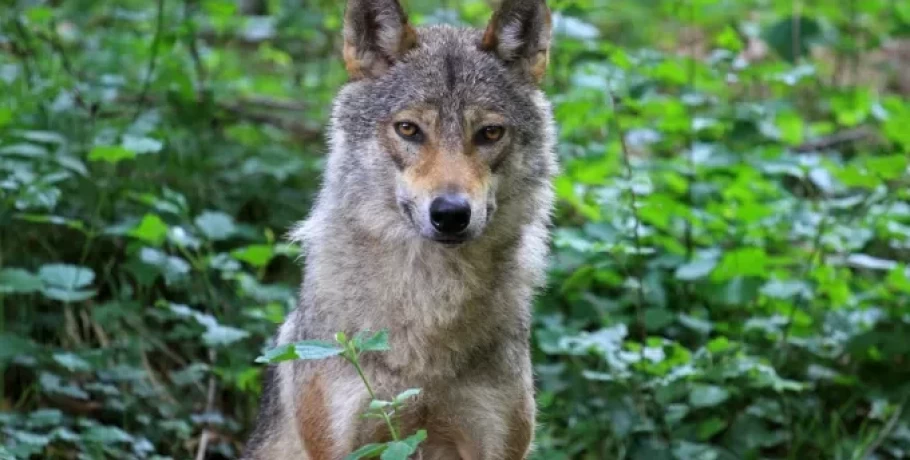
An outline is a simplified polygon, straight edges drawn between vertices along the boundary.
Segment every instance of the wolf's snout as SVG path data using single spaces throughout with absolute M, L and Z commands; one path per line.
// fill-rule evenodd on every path
M 439 233 L 449 236 L 454 236 L 466 230 L 470 223 L 471 213 L 471 206 L 469 201 L 462 195 L 442 195 L 434 199 L 430 205 L 430 219 L 433 226 Z

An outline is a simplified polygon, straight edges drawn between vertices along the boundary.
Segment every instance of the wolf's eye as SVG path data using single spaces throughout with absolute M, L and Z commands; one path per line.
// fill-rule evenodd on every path
M 416 124 L 409 122 L 399 122 L 394 125 L 396 133 L 403 138 L 407 140 L 418 140 L 421 133 L 420 130 Z
M 490 125 L 492 126 L 485 126 L 479 130 L 475 137 L 475 143 L 480 144 L 491 144 L 496 142 L 501 139 L 505 131 L 502 126 Z

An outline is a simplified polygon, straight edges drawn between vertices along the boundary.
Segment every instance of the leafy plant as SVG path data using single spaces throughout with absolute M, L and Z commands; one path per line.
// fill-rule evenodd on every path
M 362 416 L 366 418 L 379 418 L 384 421 L 392 439 L 384 443 L 370 443 L 357 449 L 345 458 L 349 460 L 379 457 L 383 460 L 405 460 L 416 451 L 420 443 L 425 439 L 427 434 L 425 430 L 421 430 L 403 439 L 400 433 L 400 425 L 397 420 L 397 414 L 406 404 L 407 400 L 419 395 L 420 389 L 415 388 L 407 389 L 390 400 L 378 399 L 368 378 L 363 371 L 359 358 L 363 352 L 389 351 L 388 331 L 381 331 L 374 334 L 367 332 L 359 332 L 350 339 L 342 332 L 337 333 L 335 337 L 337 345 L 330 342 L 314 340 L 301 341 L 287 344 L 269 350 L 262 356 L 257 358 L 256 362 L 272 364 L 290 360 L 316 360 L 339 356 L 352 365 L 361 379 L 371 399 L 367 408 Z

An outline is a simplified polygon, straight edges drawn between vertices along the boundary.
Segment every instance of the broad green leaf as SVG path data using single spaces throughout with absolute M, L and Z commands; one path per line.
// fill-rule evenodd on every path
M 707 344 L 705 348 L 712 353 L 720 353 L 727 350 L 732 346 L 728 338 L 723 336 L 721 336 L 713 339 Z
M 89 371 L 93 368 L 90 364 L 78 356 L 72 353 L 67 352 L 65 353 L 57 353 L 53 355 L 53 360 L 71 372 L 82 372 Z
M 16 136 L 31 141 L 40 143 L 51 144 L 64 144 L 66 141 L 66 137 L 58 132 L 43 130 L 17 130 L 12 133 Z
M 226 346 L 238 341 L 244 339 L 251 334 L 247 331 L 232 327 L 219 324 L 214 324 L 206 327 L 208 328 L 202 337 L 204 343 L 209 346 Z
M 64 264 L 49 264 L 39 267 L 38 277 L 48 286 L 66 289 L 72 289 L 85 287 L 91 284 L 95 278 L 95 274 L 93 270 L 87 267 Z
M 874 175 L 885 180 L 894 180 L 905 176 L 908 172 L 908 163 L 910 160 L 906 154 L 893 154 L 889 155 L 868 157 L 863 158 L 859 163 L 867 170 Z
M 218 241 L 230 238 L 237 231 L 232 217 L 222 212 L 209 211 L 205 211 L 195 219 L 195 223 L 204 236 L 211 240 Z
M 729 392 L 722 387 L 714 385 L 696 384 L 693 388 L 689 395 L 689 403 L 694 407 L 712 407 L 721 404 L 729 398 Z
M 88 159 L 91 161 L 103 161 L 108 163 L 115 164 L 121 161 L 135 158 L 136 154 L 135 152 L 122 146 L 112 145 L 100 145 L 92 148 L 88 155 Z
M 124 135 L 121 143 L 122 147 L 134 153 L 139 155 L 151 153 L 156 153 L 160 151 L 163 145 L 162 142 L 152 138 L 146 137 L 141 137 L 130 135 Z
M 745 277 L 754 276 L 763 278 L 768 276 L 768 258 L 763 249 L 746 247 L 733 250 L 724 254 L 719 265 L 712 273 L 712 279 L 716 281 L 726 281 L 740 276 Z
M 255 362 L 268 364 L 297 359 L 297 355 L 294 349 L 294 344 L 285 344 L 268 350 L 262 355 L 256 358 Z
M 317 360 L 339 355 L 345 350 L 330 342 L 315 340 L 307 340 L 283 345 L 269 350 L 263 355 L 257 358 L 255 362 L 262 363 L 276 363 L 284 361 L 299 359 L 306 360 Z
M 356 460 L 364 458 L 373 458 L 377 457 L 384 452 L 387 448 L 386 444 L 373 443 L 371 444 L 364 445 L 345 457 L 345 460 Z
M 19 355 L 24 355 L 33 356 L 39 354 L 40 349 L 31 339 L 10 333 L 4 332 L 0 332 L 0 366 L 4 366 Z
M 313 340 L 303 341 L 294 344 L 294 349 L 298 359 L 309 360 L 317 360 L 339 355 L 344 351 L 331 342 Z
M 168 228 L 164 221 L 158 215 L 152 214 L 146 214 L 137 226 L 128 232 L 129 235 L 139 239 L 154 246 L 161 246 L 164 242 L 167 236 Z
M 12 144 L 0 147 L 0 156 L 20 156 L 30 158 L 39 158 L 47 156 L 48 152 L 46 147 L 40 145 L 28 143 L 20 143 L 16 144 Z
M 135 439 L 133 437 L 121 429 L 113 426 L 92 426 L 84 435 L 85 440 L 92 443 L 105 444 L 130 443 Z
M 248 246 L 232 251 L 231 255 L 238 260 L 246 262 L 255 267 L 263 267 L 267 265 L 275 255 L 273 247 L 269 245 L 258 244 Z
M 40 277 L 33 274 L 26 270 L 17 268 L 5 268 L 0 271 L 0 294 L 27 293 L 31 293 L 39 291 L 42 286 L 42 281 Z
M 408 460 L 409 456 L 414 453 L 421 442 L 426 439 L 427 434 L 425 430 L 419 430 L 417 433 L 401 441 L 399 441 L 388 443 L 388 447 L 381 455 L 381 460 Z
M 775 124 L 779 131 L 780 139 L 790 145 L 798 145 L 802 143 L 804 139 L 805 123 L 800 115 L 791 111 L 786 111 L 778 114 L 775 120 Z
M 84 289 L 70 289 L 45 286 L 41 292 L 45 297 L 63 302 L 80 302 L 91 299 L 97 295 L 97 291 Z
M 688 281 L 692 281 L 704 278 L 717 266 L 719 260 L 707 258 L 708 259 L 697 259 L 679 266 L 675 272 L 675 277 L 680 280 Z
M 355 343 L 359 351 L 388 351 L 390 348 L 388 341 L 388 330 L 383 330 L 371 335 L 367 332 L 359 334 L 355 337 Z
M 139 254 L 139 260 L 143 263 L 156 268 L 159 273 L 164 276 L 166 282 L 168 286 L 184 279 L 191 270 L 190 264 L 180 257 L 170 255 L 160 250 L 152 248 L 144 247 Z
M 780 19 L 763 32 L 763 36 L 766 42 L 784 59 L 792 63 L 809 52 L 810 45 L 819 40 L 822 35 L 821 25 L 815 19 L 803 16 L 795 17 L 787 16 Z M 794 44 L 794 37 L 798 38 Z
M 811 290 L 809 286 L 806 282 L 798 280 L 784 280 L 772 279 L 762 286 L 760 292 L 766 296 L 778 299 L 788 299 L 798 296 L 811 297 Z
M 696 433 L 698 440 L 706 441 L 727 427 L 727 422 L 723 419 L 719 417 L 712 417 L 698 423 Z
M 13 110 L 8 107 L 0 107 L 0 128 L 7 126 L 13 119 Z

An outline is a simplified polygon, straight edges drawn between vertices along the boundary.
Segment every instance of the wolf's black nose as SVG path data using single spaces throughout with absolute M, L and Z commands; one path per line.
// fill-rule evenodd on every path
M 443 234 L 450 235 L 455 235 L 465 230 L 470 223 L 471 211 L 470 203 L 464 197 L 457 195 L 444 195 L 434 199 L 431 203 L 430 208 L 430 219 L 433 226 L 436 230 Z

